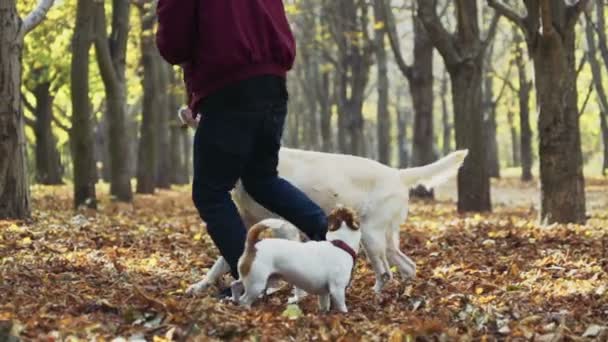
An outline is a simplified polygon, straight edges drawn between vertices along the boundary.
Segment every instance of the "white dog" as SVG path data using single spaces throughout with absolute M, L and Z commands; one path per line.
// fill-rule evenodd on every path
M 263 221 L 255 225 L 249 230 L 244 253 L 239 260 L 238 267 L 240 279 L 232 284 L 233 299 L 245 306 L 249 307 L 260 295 L 264 291 L 271 276 L 277 276 L 300 289 L 312 294 L 320 295 L 320 310 L 326 312 L 330 310 L 330 299 L 334 306 L 341 312 L 346 313 L 345 291 L 350 282 L 361 238 L 358 219 L 354 211 L 346 208 L 337 208 L 328 216 L 329 228 L 327 235 L 327 241 L 309 241 L 305 243 L 282 239 L 265 239 L 260 241 L 259 235 L 265 230 L 269 229 L 274 222 Z
M 279 175 L 300 189 L 323 208 L 326 213 L 339 204 L 352 208 L 358 213 L 361 221 L 362 244 L 376 275 L 375 291 L 380 292 L 387 280 L 393 278 L 389 266 L 394 265 L 405 278 L 414 278 L 416 271 L 415 263 L 400 250 L 400 225 L 405 222 L 408 212 L 409 189 L 421 184 L 430 188 L 438 185 L 456 175 L 468 153 L 467 150 L 456 151 L 433 163 L 425 166 L 405 169 L 395 169 L 369 159 L 347 155 L 324 153 L 282 148 L 280 152 Z M 268 217 L 276 217 L 253 200 L 240 183 L 232 194 L 247 228 Z M 229 271 L 229 267 L 225 260 L 220 257 L 204 279 L 191 287 L 188 293 L 198 293 L 216 282 L 221 276 Z

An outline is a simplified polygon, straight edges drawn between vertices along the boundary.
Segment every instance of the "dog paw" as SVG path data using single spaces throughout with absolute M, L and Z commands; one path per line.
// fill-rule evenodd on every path
M 194 284 L 187 288 L 186 292 L 185 293 L 190 296 L 194 296 L 198 295 L 209 288 L 210 284 L 206 281 L 202 281 Z
M 243 281 L 237 280 L 232 282 L 230 287 L 231 289 L 232 297 L 232 301 L 238 304 L 244 292 L 244 286 L 242 282 Z

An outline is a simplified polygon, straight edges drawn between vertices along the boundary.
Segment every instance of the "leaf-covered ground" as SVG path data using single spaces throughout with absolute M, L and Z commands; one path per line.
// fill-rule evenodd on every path
M 308 298 L 300 305 L 301 311 L 286 308 L 287 289 L 259 301 L 250 312 L 215 299 L 209 294 L 191 299 L 183 294 L 184 288 L 201 277 L 217 255 L 193 208 L 187 188 L 161 192 L 155 196 L 137 196 L 134 205 L 113 204 L 103 195 L 99 213 L 72 211 L 69 187 L 36 187 L 33 194 L 34 215 L 30 222 L 0 221 L 0 341 L 14 334 L 25 340 L 110 339 L 118 337 L 159 341 L 170 340 L 327 340 L 412 341 L 416 337 L 425 340 L 533 340 L 608 340 L 608 180 L 588 181 L 588 193 L 591 218 L 586 226 L 576 225 L 541 227 L 536 224 L 537 211 L 525 201 L 503 201 L 506 205 L 498 205 L 493 214 L 459 215 L 451 201 L 436 203 L 413 202 L 409 219 L 402 227 L 401 246 L 418 264 L 418 278 L 412 281 L 393 281 L 380 297 L 373 294 L 374 276 L 365 258 L 361 258 L 347 297 L 350 314 L 319 315 L 315 298 Z M 536 196 L 536 185 L 523 186 L 516 179 L 494 183 L 494 197 L 510 192 L 529 199 Z

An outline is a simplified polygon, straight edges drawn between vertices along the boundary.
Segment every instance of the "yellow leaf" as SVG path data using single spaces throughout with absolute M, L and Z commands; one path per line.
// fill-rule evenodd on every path
M 154 257 L 150 257 L 147 262 L 147 266 L 149 267 L 153 267 L 157 265 L 158 264 L 158 260 Z
M 30 237 L 26 237 L 21 240 L 21 244 L 25 246 L 29 246 L 32 242 L 31 238 Z
M 400 329 L 396 328 L 391 333 L 389 337 L 389 342 L 402 342 L 404 338 L 403 333 Z
M 202 237 L 202 233 L 197 233 L 193 238 L 194 241 L 200 241 Z
M 484 291 L 485 290 L 481 287 L 477 287 L 475 290 L 475 292 L 477 295 L 481 295 Z
M 374 26 L 375 31 L 376 30 L 380 30 L 384 29 L 385 25 L 386 24 L 382 21 L 377 21 Z

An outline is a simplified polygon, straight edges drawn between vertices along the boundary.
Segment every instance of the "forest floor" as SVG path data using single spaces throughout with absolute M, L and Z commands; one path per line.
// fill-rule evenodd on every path
M 361 257 L 347 295 L 348 314 L 319 314 L 315 298 L 307 298 L 298 308 L 285 306 L 288 289 L 261 300 L 249 312 L 228 302 L 219 302 L 208 293 L 192 299 L 183 294 L 187 286 L 200 279 L 217 255 L 192 205 L 188 187 L 160 192 L 154 196 L 137 196 L 133 205 L 114 204 L 102 189 L 100 212 L 72 211 L 70 187 L 33 187 L 33 220 L 26 222 L 0 221 L 0 340 L 10 340 L 9 334 L 27 340 L 110 340 L 116 337 L 156 341 L 179 340 L 245 340 L 256 341 L 313 340 L 368 341 L 459 340 L 608 340 L 608 179 L 587 180 L 587 189 L 590 218 L 586 226 L 558 225 L 543 228 L 537 224 L 537 184 L 525 185 L 513 178 L 493 182 L 493 194 L 497 204 L 493 214 L 458 215 L 452 200 L 454 185 L 438 190 L 439 203 L 412 202 L 410 219 L 402 226 L 401 247 L 419 266 L 416 280 L 391 282 L 380 297 L 373 293 L 374 276 L 365 258 Z

